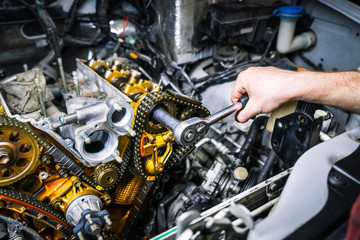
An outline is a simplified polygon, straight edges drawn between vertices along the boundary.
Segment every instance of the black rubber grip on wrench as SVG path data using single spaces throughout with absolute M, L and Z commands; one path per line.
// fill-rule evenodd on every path
M 242 97 L 238 99 L 238 103 L 239 101 L 242 105 L 242 109 L 245 107 L 249 99 L 249 97 L 247 93 L 245 93 Z

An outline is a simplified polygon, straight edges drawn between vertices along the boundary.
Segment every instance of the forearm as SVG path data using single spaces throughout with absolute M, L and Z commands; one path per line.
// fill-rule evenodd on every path
M 338 107 L 346 110 L 360 113 L 360 72 L 334 72 L 330 73 L 305 71 L 299 72 L 290 71 L 271 67 L 252 67 L 240 73 L 238 76 L 232 92 L 231 100 L 235 103 L 243 94 L 248 93 L 250 99 L 246 107 L 238 114 L 237 119 L 241 122 L 247 121 L 251 117 L 261 113 L 268 113 L 276 109 L 285 103 L 294 100 L 299 100 Z
M 338 107 L 349 111 L 360 112 L 360 72 L 334 72 L 330 73 L 318 72 L 308 72 L 304 71 L 296 74 L 296 79 L 294 79 L 294 99 Z

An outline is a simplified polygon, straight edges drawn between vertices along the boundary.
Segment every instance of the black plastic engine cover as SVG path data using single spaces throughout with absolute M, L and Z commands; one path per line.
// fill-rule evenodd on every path
M 273 11 L 277 7 L 249 7 L 241 3 L 223 3 L 221 4 L 215 4 L 210 6 L 208 15 L 204 23 L 205 33 L 211 37 L 214 41 L 225 43 L 245 45 L 250 45 L 263 39 L 267 25 Z

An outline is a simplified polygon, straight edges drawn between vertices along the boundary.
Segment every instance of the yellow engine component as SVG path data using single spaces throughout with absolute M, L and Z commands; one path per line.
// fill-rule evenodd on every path
M 124 90 L 124 92 L 126 95 L 138 93 L 144 93 L 149 92 L 152 86 L 152 84 L 150 81 L 144 80 L 140 79 L 142 80 L 136 81 L 138 82 L 132 81 L 134 82 L 129 82 L 126 86 Z
M 97 60 L 92 59 L 89 63 L 89 67 L 102 76 L 103 76 L 105 72 L 108 68 L 108 67 L 107 63 L 103 60 Z
M 158 107 L 165 109 L 170 115 L 182 120 L 192 116 L 207 116 L 208 112 L 205 108 L 201 106 L 201 103 L 182 95 L 163 91 L 160 85 L 141 78 L 141 74 L 131 61 L 123 59 L 108 59 L 107 62 L 103 61 L 93 60 L 89 61 L 89 66 L 110 83 L 134 101 L 129 104 L 134 108 L 135 117 L 133 123 L 134 130 L 137 134 L 130 139 L 126 136 L 120 138 L 118 150 L 125 161 L 133 165 L 138 174 L 145 176 L 155 176 L 162 173 L 168 165 L 169 167 L 179 161 L 189 149 L 184 148 L 174 143 L 172 132 L 162 125 L 152 119 L 151 112 Z M 100 70 L 106 68 L 102 74 Z M 94 180 L 99 182 L 98 177 Z
M 22 179 L 29 174 L 38 166 L 39 162 L 40 147 L 34 137 L 26 131 L 23 127 L 21 123 L 16 123 L 15 121 L 12 123 L 0 126 L 0 186 L 5 186 L 13 183 L 18 181 Z
M 172 152 L 172 145 L 174 142 L 174 138 L 172 133 L 173 132 L 169 131 L 164 133 L 153 136 L 150 134 L 143 134 L 141 141 L 140 152 L 142 157 L 147 157 L 146 164 L 145 162 L 146 170 L 151 174 L 158 173 L 164 171 L 164 167 L 169 157 Z
M 103 194 L 99 192 L 85 183 L 81 181 L 77 176 L 73 176 L 66 178 L 59 178 L 47 183 L 45 183 L 44 188 L 41 193 L 36 196 L 37 200 L 44 201 L 47 197 L 51 204 L 65 212 L 67 208 L 71 201 L 78 197 L 82 195 L 89 194 L 100 196 L 104 202 L 108 203 L 112 200 L 108 194 Z

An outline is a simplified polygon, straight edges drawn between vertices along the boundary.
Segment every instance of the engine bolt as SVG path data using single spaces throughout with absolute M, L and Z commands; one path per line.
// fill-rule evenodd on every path
M 59 169 L 58 172 L 61 177 L 65 177 L 64 178 L 69 176 L 69 175 L 66 169 Z
M 92 224 L 90 225 L 94 224 L 93 220 L 90 214 L 86 214 L 85 216 L 86 220 L 90 223 L 88 224 Z
M 277 184 L 276 183 L 272 183 L 271 185 L 270 183 L 269 190 L 271 191 L 275 191 L 277 187 Z
M 111 202 L 111 198 L 109 194 L 104 194 L 101 198 L 104 202 L 106 204 L 110 204 Z
M 73 186 L 78 187 L 82 186 L 81 185 L 81 183 L 76 177 L 73 181 Z
M 117 103 L 115 103 L 117 102 L 113 103 L 113 106 L 115 110 L 120 112 L 123 108 Z
M 51 201 L 54 206 L 59 206 L 60 205 L 60 201 L 59 198 L 53 198 L 55 199 L 51 199 L 53 200 Z
M 52 157 L 48 155 L 44 155 L 41 159 L 41 160 L 44 164 L 49 165 L 51 163 L 52 159 Z
M 126 126 L 124 127 L 127 132 L 133 137 L 137 136 L 136 135 L 136 132 L 128 126 Z
M 118 163 L 122 163 L 123 161 L 123 160 L 115 151 L 112 155 Z
M 90 137 L 84 132 L 81 132 L 80 134 L 80 138 L 81 136 L 83 138 L 85 143 L 87 144 L 91 144 L 91 142 L 92 142 Z
M 78 97 L 82 96 L 80 94 L 80 90 L 78 82 L 77 73 L 78 72 L 74 71 L 72 72 L 73 76 L 73 80 L 76 94 L 77 98 Z
M 92 233 L 92 234 L 96 235 L 96 236 L 100 234 L 101 230 L 101 229 L 98 224 L 94 223 L 90 225 L 90 229 Z
M 80 230 L 77 234 L 77 235 L 79 239 L 80 240 L 85 240 L 85 238 L 82 232 Z
M 109 226 L 112 225 L 112 222 L 107 214 L 106 216 L 105 214 L 104 219 L 105 221 Z
M 44 171 L 39 173 L 39 178 L 42 180 L 44 180 L 48 178 L 49 176 L 50 175 L 46 172 Z

